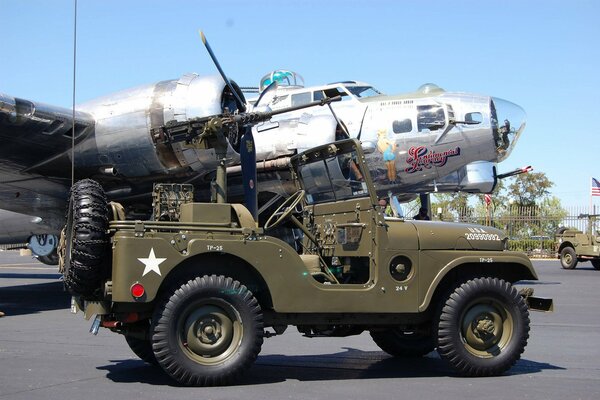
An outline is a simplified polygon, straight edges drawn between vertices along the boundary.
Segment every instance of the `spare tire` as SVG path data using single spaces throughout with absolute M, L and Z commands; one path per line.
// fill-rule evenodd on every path
M 88 299 L 98 298 L 102 291 L 102 282 L 110 276 L 110 253 L 108 229 L 108 206 L 104 191 L 98 183 L 90 179 L 85 179 L 75 183 L 71 189 L 64 231 L 64 244 L 62 248 L 64 263 L 62 270 L 65 285 L 70 293 Z

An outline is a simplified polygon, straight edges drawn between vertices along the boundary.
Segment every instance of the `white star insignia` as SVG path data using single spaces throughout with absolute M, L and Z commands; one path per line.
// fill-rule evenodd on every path
M 148 258 L 138 258 L 138 260 L 144 264 L 145 268 L 142 276 L 144 276 L 151 271 L 156 272 L 161 277 L 161 271 L 160 273 L 159 265 L 167 259 L 165 258 L 156 258 L 153 247 L 151 249 Z

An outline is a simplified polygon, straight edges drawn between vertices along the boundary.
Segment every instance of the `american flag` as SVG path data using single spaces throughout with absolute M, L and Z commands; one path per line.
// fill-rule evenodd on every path
M 597 179 L 593 178 L 592 177 L 591 188 L 591 195 L 594 196 L 600 196 L 600 183 Z

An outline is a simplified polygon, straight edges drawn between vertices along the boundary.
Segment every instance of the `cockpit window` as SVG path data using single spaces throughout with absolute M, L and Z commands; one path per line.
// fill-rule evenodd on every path
M 356 161 L 357 154 L 354 151 L 322 159 L 317 159 L 298 167 L 298 172 L 305 191 L 308 204 L 345 200 L 353 198 L 365 197 L 369 196 L 366 184 L 364 181 L 364 175 Z
M 419 132 L 428 130 L 431 131 L 437 130 L 443 128 L 445 125 L 445 116 L 443 107 L 438 105 L 425 105 L 421 106 L 417 106 L 418 115 L 417 118 L 417 128 Z
M 380 95 L 382 94 L 379 91 L 374 88 L 370 86 L 347 86 L 346 89 L 352 93 L 354 95 L 359 98 L 365 98 Z

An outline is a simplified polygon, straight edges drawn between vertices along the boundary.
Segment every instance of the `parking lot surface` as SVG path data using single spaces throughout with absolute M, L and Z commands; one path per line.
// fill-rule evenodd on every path
M 237 385 L 228 387 L 198 388 L 179 387 L 158 369 L 142 362 L 130 351 L 123 337 L 102 329 L 96 337 L 88 333 L 91 322 L 70 313 L 70 297 L 64 290 L 56 267 L 46 266 L 29 257 L 20 257 L 15 251 L 0 252 L 0 310 L 6 314 L 0 321 L 0 399 L 83 399 L 90 400 L 111 398 L 180 399 L 189 396 L 201 399 L 238 399 L 253 400 L 276 399 L 445 399 L 600 399 L 600 299 L 597 288 L 600 284 L 600 273 L 588 263 L 580 264 L 576 270 L 562 270 L 557 260 L 539 260 L 533 261 L 541 281 L 521 283 L 534 288 L 537 296 L 554 298 L 555 313 L 531 313 L 531 331 L 528 345 L 520 361 L 504 376 L 489 378 L 458 378 L 434 352 L 422 358 L 402 360 L 389 357 L 374 344 L 368 333 L 348 338 L 304 338 L 291 326 L 284 335 L 266 339 L 257 361 Z

